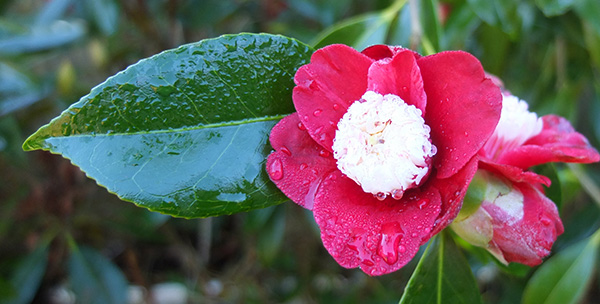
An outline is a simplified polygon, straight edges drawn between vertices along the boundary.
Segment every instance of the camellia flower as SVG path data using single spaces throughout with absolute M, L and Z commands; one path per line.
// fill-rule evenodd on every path
M 486 76 L 479 61 L 470 54 L 459 51 L 444 52 L 424 57 L 404 48 L 376 45 L 359 52 L 345 45 L 331 45 L 316 51 L 308 64 L 296 71 L 293 99 L 297 112 L 282 119 L 272 130 L 269 140 L 275 151 L 269 155 L 266 166 L 271 179 L 293 202 L 312 211 L 320 230 L 324 246 L 339 264 L 348 268 L 360 267 L 366 274 L 379 275 L 400 269 L 415 255 L 419 247 L 448 225 L 458 213 L 470 181 L 477 168 L 477 153 L 495 129 L 501 110 L 501 92 Z
M 558 235 L 562 234 L 564 229 L 555 204 L 544 195 L 542 185 L 550 186 L 549 179 L 530 171 L 526 171 L 529 167 L 549 162 L 567 162 L 588 163 L 600 160 L 600 156 L 583 135 L 577 133 L 566 119 L 551 114 L 540 118 L 534 113 L 529 112 L 527 103 L 506 92 L 503 95 L 503 106 L 500 120 L 494 133 L 480 151 L 480 165 L 465 200 L 464 208 L 452 224 L 452 228 L 463 238 L 474 245 L 484 247 L 503 263 L 516 262 L 531 266 L 541 263 L 543 257 L 547 256 Z

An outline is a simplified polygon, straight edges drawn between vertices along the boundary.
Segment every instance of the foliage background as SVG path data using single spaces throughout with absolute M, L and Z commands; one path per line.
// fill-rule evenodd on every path
M 600 142 L 600 2 L 593 0 L 567 1 L 439 1 L 431 0 L 410 2 L 401 8 L 404 1 L 314 0 L 84 0 L 0 0 L 0 301 L 46 303 L 66 289 L 81 300 L 88 296 L 113 302 L 123 298 L 128 286 L 140 286 L 147 297 L 159 283 L 176 282 L 183 286 L 190 302 L 256 302 L 397 303 L 418 259 L 396 273 L 375 278 L 338 266 L 322 247 L 312 215 L 291 203 L 246 213 L 208 219 L 186 220 L 160 215 L 118 200 L 61 157 L 44 152 L 21 152 L 21 145 L 26 137 L 108 77 L 143 58 L 177 46 L 226 33 L 259 32 L 282 34 L 316 46 L 340 41 L 360 49 L 373 42 L 406 45 L 424 54 L 451 49 L 467 50 L 479 58 L 487 71 L 499 76 L 512 93 L 528 101 L 531 109 L 541 114 L 555 113 L 566 117 L 598 148 Z M 553 275 L 565 276 L 578 265 L 591 270 L 588 276 L 579 276 L 579 283 L 585 287 L 579 294 L 574 287 L 559 290 L 576 302 L 591 303 L 599 296 L 597 241 L 591 243 L 591 259 L 583 249 L 570 254 L 576 243 L 592 235 L 600 226 L 600 166 L 557 166 L 538 168 L 553 176 L 554 185 L 547 193 L 559 206 L 566 230 L 552 250 L 570 257 L 570 269 Z M 504 268 L 483 252 L 462 244 L 486 303 L 512 303 L 529 300 L 522 293 L 536 283 L 531 278 L 539 269 L 516 265 Z

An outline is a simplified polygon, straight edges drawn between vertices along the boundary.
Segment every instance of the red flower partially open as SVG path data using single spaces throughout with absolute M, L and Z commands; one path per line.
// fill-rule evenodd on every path
M 453 229 L 469 242 L 487 249 L 504 263 L 516 262 L 531 266 L 538 265 L 548 255 L 555 240 L 564 230 L 555 204 L 544 195 L 542 185 L 550 186 L 550 180 L 526 169 L 536 165 L 551 162 L 565 162 L 588 163 L 600 160 L 600 156 L 583 135 L 575 131 L 567 120 L 554 114 L 538 118 L 535 113 L 529 112 L 525 102 L 505 91 L 503 98 L 502 116 L 495 132 L 479 152 L 480 162 L 476 180 L 484 182 L 474 182 L 473 187 L 483 188 L 475 190 L 486 194 L 478 210 L 469 216 L 460 216 L 453 224 Z
M 458 213 L 470 181 L 477 168 L 476 154 L 494 130 L 500 115 L 501 91 L 486 77 L 479 61 L 467 52 L 453 51 L 422 57 L 410 50 L 379 45 L 365 49 L 362 53 L 343 45 L 332 45 L 314 52 L 310 62 L 296 72 L 293 99 L 297 112 L 282 119 L 272 130 L 269 141 L 276 151 L 269 155 L 266 167 L 271 179 L 292 201 L 312 211 L 320 230 L 324 246 L 339 264 L 348 268 L 360 267 L 366 274 L 379 275 L 395 271 L 412 259 L 419 247 L 448 225 Z M 378 167 L 362 166 L 372 162 Z M 375 103 L 382 108 L 369 107 Z M 410 118 L 397 113 L 406 113 Z

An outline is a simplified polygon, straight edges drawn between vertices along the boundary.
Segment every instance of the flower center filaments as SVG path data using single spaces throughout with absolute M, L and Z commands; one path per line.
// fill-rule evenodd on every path
M 503 151 L 508 151 L 516 148 L 522 145 L 529 139 L 537 135 L 542 131 L 543 125 L 543 120 L 534 113 L 528 111 L 528 105 L 525 101 L 521 100 L 515 96 L 509 95 L 503 95 L 501 115 L 500 119 L 493 134 L 488 140 L 484 146 L 485 156 L 493 160 L 497 159 L 501 155 Z
M 340 171 L 360 185 L 365 192 L 372 193 L 377 198 L 383 201 L 389 194 L 395 199 L 400 199 L 406 190 L 419 186 L 428 174 L 431 166 L 431 158 L 436 154 L 437 150 L 430 140 L 430 128 L 425 124 L 421 110 L 412 105 L 408 105 L 398 96 L 390 94 L 384 96 L 368 90 L 360 100 L 354 102 L 339 122 L 332 149 Z

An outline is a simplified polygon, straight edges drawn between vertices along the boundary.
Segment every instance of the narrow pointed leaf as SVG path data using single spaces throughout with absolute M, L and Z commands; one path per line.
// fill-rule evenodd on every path
M 214 216 L 267 207 L 285 201 L 285 197 L 270 181 L 264 168 L 264 162 L 271 149 L 267 142 L 271 127 L 284 116 L 294 111 L 291 96 L 294 75 L 297 68 L 309 61 L 312 49 L 298 41 L 281 36 L 262 34 L 228 35 L 187 45 L 144 59 L 105 81 L 47 125 L 42 127 L 24 143 L 24 150 L 44 149 L 69 159 L 100 184 L 123 199 L 155 211 L 188 218 Z
M 568 248 L 554 256 L 544 263 L 536 272 L 532 277 L 525 289 L 522 303 L 527 304 L 557 304 L 580 303 L 584 295 L 586 289 L 592 281 L 600 242 L 600 232 L 596 232 L 592 237 Z
M 446 233 L 441 233 L 431 240 L 408 283 L 399 304 L 418 303 L 463 303 L 467 304 L 476 303 L 481 303 L 478 287 L 469 266 L 467 261 L 450 236 Z
M 72 244 L 72 251 L 68 263 L 71 287 L 76 295 L 79 303 L 89 303 L 93 304 L 110 303 L 127 303 L 127 288 L 128 284 L 125 278 L 116 265 L 95 250 L 85 247 L 77 247 Z
M 26 256 L 18 265 L 15 272 L 10 280 L 10 284 L 14 292 L 15 296 L 7 299 L 2 303 L 11 304 L 24 304 L 31 303 L 41 283 L 43 277 L 45 273 L 48 260 L 48 245 L 46 242 L 42 242 L 34 251 Z
M 387 9 L 380 12 L 376 12 L 363 14 L 334 25 L 323 32 L 318 36 L 313 44 L 317 49 L 327 45 L 340 43 L 348 45 L 358 50 L 362 50 L 369 46 L 376 44 L 382 44 L 386 43 L 391 27 L 399 12 L 407 1 L 399 0 Z

